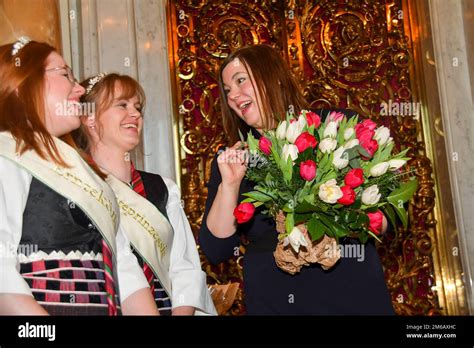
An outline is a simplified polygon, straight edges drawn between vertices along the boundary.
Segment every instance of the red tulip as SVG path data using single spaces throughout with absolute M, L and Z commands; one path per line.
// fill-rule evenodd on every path
M 376 140 L 373 139 L 369 141 L 369 142 L 361 144 L 360 145 L 369 153 L 370 157 L 368 158 L 367 158 L 363 156 L 361 157 L 365 160 L 367 160 L 371 158 L 377 150 L 378 148 L 378 144 Z
M 315 137 L 313 136 L 308 132 L 302 132 L 296 139 L 294 143 L 297 147 L 300 153 L 304 151 L 308 148 L 310 147 L 314 149 L 317 145 L 317 141 Z
M 375 131 L 371 130 L 367 128 L 363 128 L 365 129 L 360 129 L 358 132 L 356 129 L 356 136 L 359 141 L 360 144 L 365 143 L 373 139 L 374 135 L 375 135 Z
M 343 198 L 342 196 L 337 202 L 344 205 L 350 205 L 354 203 L 355 201 L 356 196 L 355 191 L 350 187 L 348 186 L 344 186 L 340 188 L 343 194 Z
M 246 202 L 247 203 L 242 203 L 237 206 L 234 210 L 233 214 L 236 218 L 238 223 L 241 224 L 246 222 L 250 220 L 253 216 L 255 212 L 255 207 L 252 203 Z
M 351 188 L 355 188 L 359 186 L 364 183 L 363 170 L 360 168 L 354 168 L 356 169 L 351 169 L 346 175 L 344 179 L 345 184 Z
M 367 119 L 362 122 L 357 124 L 354 128 L 356 133 L 357 138 L 359 138 L 359 134 L 363 131 L 365 130 L 374 131 L 377 126 L 377 124 L 371 120 L 369 119 Z
M 306 118 L 308 125 L 308 127 L 311 127 L 313 124 L 316 129 L 321 124 L 321 120 L 320 116 L 313 112 L 310 111 L 306 113 Z
M 265 136 L 261 136 L 259 140 L 259 147 L 261 151 L 267 155 L 270 155 L 271 151 L 272 142 L 267 138 Z
M 377 126 L 377 124 L 373 121 L 369 119 L 367 119 L 363 121 L 362 124 L 365 127 L 363 128 L 367 128 L 371 130 L 375 130 L 375 129 Z
M 304 180 L 309 181 L 313 180 L 316 175 L 316 163 L 312 160 L 308 160 L 300 163 L 300 175 Z
M 378 235 L 381 233 L 382 229 L 383 218 L 384 216 L 382 212 L 378 210 L 374 213 L 367 213 L 367 215 L 369 219 L 369 230 L 373 232 L 374 234 Z

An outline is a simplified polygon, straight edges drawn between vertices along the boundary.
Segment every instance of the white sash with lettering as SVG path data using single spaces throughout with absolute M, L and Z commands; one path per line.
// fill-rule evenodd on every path
M 174 232 L 172 227 L 168 220 L 152 203 L 132 189 L 126 184 L 108 173 L 107 182 L 115 192 L 120 209 L 120 220 L 125 232 L 131 243 L 144 260 L 152 269 L 152 270 L 169 296 L 171 293 L 171 282 L 169 277 L 170 259 L 170 255 L 173 239 Z
M 0 132 L 0 155 L 10 160 L 27 171 L 37 179 L 62 196 L 77 204 L 91 220 L 108 244 L 115 257 L 117 252 L 115 237 L 119 222 L 119 210 L 113 190 L 97 175 L 92 170 L 75 149 L 57 138 L 53 137 L 54 142 L 62 158 L 71 168 L 60 167 L 56 163 L 42 159 L 34 151 L 30 150 L 20 155 L 16 151 L 16 143 L 10 132 Z

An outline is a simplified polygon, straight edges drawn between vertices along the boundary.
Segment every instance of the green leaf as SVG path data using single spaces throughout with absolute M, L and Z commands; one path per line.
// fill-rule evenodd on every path
M 292 178 L 293 170 L 293 163 L 291 157 L 292 156 L 288 156 L 286 163 L 285 162 L 283 158 L 281 160 L 281 167 L 284 179 L 287 183 L 290 183 Z
M 362 243 L 360 244 L 365 244 L 367 241 L 369 236 L 367 235 L 369 234 L 363 233 L 359 233 L 358 235 L 359 241 Z
M 314 217 L 313 216 L 306 224 L 307 228 L 313 242 L 314 241 L 319 239 L 326 233 L 327 229 L 326 226 L 318 219 Z
M 343 144 L 344 142 L 344 134 L 346 127 L 347 122 L 347 118 L 345 116 L 342 121 L 339 124 L 337 136 L 337 143 L 339 144 Z
M 296 213 L 294 215 L 294 221 L 295 225 L 296 225 L 307 222 L 312 216 L 312 213 L 304 213 L 300 214 Z
M 254 137 L 250 131 L 247 138 L 247 143 L 249 147 L 249 151 L 251 152 L 256 151 L 259 149 L 258 144 L 258 142 Z
M 292 213 L 294 210 L 294 208 L 288 203 L 286 204 L 281 208 L 284 212 L 288 213 Z
M 368 235 L 369 235 L 371 236 L 379 242 L 382 243 L 382 241 L 378 238 L 379 237 L 372 232 L 373 231 L 368 231 Z
M 412 198 L 413 194 L 415 193 L 418 186 L 418 182 L 416 178 L 413 180 L 411 180 L 402 184 L 399 188 L 395 190 L 387 197 L 387 201 L 391 203 L 393 205 L 397 207 L 401 201 L 402 202 L 405 203 Z
M 242 195 L 253 199 L 257 201 L 263 202 L 267 202 L 273 199 L 273 197 L 269 195 L 259 191 L 250 191 L 252 192 L 243 193 Z
M 291 200 L 292 196 L 290 195 L 292 194 L 286 191 L 279 191 L 278 194 L 281 199 L 285 201 L 287 201 Z
M 354 159 L 359 157 L 359 153 L 358 152 L 355 148 L 351 148 L 344 151 L 346 154 L 347 152 L 346 158 L 350 161 Z
M 354 169 L 356 168 L 360 168 L 360 162 L 358 158 L 355 158 L 349 161 L 349 166 Z
M 294 227 L 294 215 L 293 213 L 289 213 L 286 215 L 285 222 L 285 229 L 288 234 L 291 233 Z
M 365 226 L 366 226 L 369 224 L 369 220 L 368 216 L 364 213 L 359 213 L 357 216 L 357 217 L 354 222 L 350 223 L 349 223 L 348 227 L 353 230 L 358 230 Z
M 395 204 L 391 203 L 395 211 L 400 219 L 402 223 L 404 228 L 406 229 L 408 225 L 408 216 L 406 211 L 404 207 L 401 207 L 397 204 Z
M 302 203 L 298 204 L 295 208 L 295 212 L 298 213 L 305 213 L 317 211 L 317 206 L 316 206 L 305 200 Z
M 319 215 L 320 220 L 324 223 L 324 225 L 330 229 L 336 237 L 343 237 L 347 235 L 347 230 L 346 230 L 340 225 L 333 220 L 323 215 Z
M 272 145 L 271 148 L 271 154 L 273 157 L 276 163 L 279 165 L 281 158 L 279 154 L 279 149 L 277 149 L 277 146 Z
M 395 229 L 397 225 L 396 222 L 396 214 L 392 205 L 388 204 L 383 207 L 382 208 L 383 211 L 388 218 L 388 219 L 393 227 Z
M 350 223 L 356 221 L 358 216 L 357 212 L 350 210 L 345 210 L 341 215 L 341 220 L 345 222 L 343 223 Z
M 393 149 L 394 144 L 393 142 L 388 144 L 384 147 L 384 148 L 381 154 L 380 162 L 383 162 L 388 160 L 391 154 Z
M 306 150 L 301 153 L 299 153 L 298 158 L 295 162 L 299 164 L 300 163 L 310 159 L 314 160 L 314 149 L 313 149 L 310 147 L 309 146 Z
M 371 157 L 369 153 L 360 145 L 356 145 L 353 149 L 354 149 L 362 156 L 367 157 L 365 158 L 369 158 Z
M 362 203 L 361 198 L 357 198 L 351 207 L 353 209 L 359 209 L 361 207 Z

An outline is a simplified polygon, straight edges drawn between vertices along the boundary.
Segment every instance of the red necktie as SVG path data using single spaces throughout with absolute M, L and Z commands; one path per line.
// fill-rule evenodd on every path
M 134 191 L 142 196 L 146 199 L 146 194 L 143 182 L 141 177 L 139 173 L 135 168 L 131 162 L 131 186 Z M 152 294 L 154 298 L 154 283 L 155 277 L 153 272 L 150 266 L 144 261 L 143 270 L 146 278 L 150 286 Z

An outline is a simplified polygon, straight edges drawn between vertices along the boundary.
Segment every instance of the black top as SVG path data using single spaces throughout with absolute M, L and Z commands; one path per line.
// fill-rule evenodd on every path
M 234 249 L 240 245 L 240 234 L 245 234 L 249 241 L 243 263 L 245 301 L 247 313 L 251 315 L 394 315 L 389 292 L 385 284 L 383 270 L 373 242 L 363 245 L 351 238 L 339 241 L 347 251 L 359 249 L 359 254 L 353 253 L 353 257 L 343 257 L 331 270 L 325 271 L 317 264 L 303 267 L 300 273 L 291 275 L 281 270 L 276 266 L 273 253 L 278 242 L 274 219 L 261 213 L 263 208 L 258 208 L 253 219 L 246 223 L 238 226 L 237 233 L 227 238 L 220 239 L 214 236 L 208 228 L 206 222 L 208 214 L 222 179 L 218 168 L 216 155 L 212 164 L 205 211 L 199 236 L 201 248 L 211 263 L 217 264 L 234 256 Z M 241 194 L 253 190 L 254 184 L 244 179 L 241 184 L 239 194 L 239 202 L 246 197 Z
M 81 208 L 44 184 L 33 176 L 31 183 L 26 205 L 23 214 L 23 220 L 22 235 L 19 246 L 23 246 L 22 250 L 27 256 L 33 252 L 42 251 L 48 254 L 54 251 L 61 251 L 67 254 L 71 251 L 90 252 L 98 253 L 102 251 L 102 236 Z

